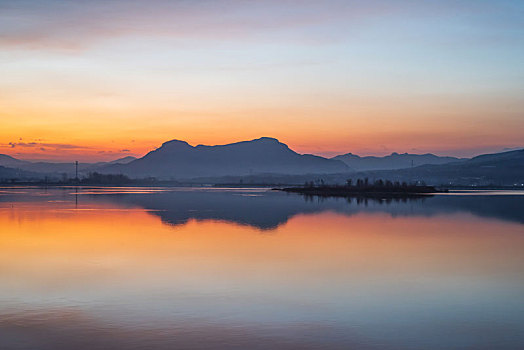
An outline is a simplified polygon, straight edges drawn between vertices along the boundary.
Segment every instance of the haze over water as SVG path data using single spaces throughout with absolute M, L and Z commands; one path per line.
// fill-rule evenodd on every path
M 394 201 L 320 200 L 259 189 L 73 188 L 52 189 L 11 187 L 0 189 L 0 341 L 2 349 L 374 349 L 521 349 L 524 345 L 524 221 L 522 192 L 480 192 L 439 195 L 417 200 Z

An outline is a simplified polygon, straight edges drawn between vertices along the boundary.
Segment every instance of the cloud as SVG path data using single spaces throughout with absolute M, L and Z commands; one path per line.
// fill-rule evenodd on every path
M 48 148 L 52 148 L 55 150 L 82 150 L 91 149 L 91 147 L 69 144 L 53 143 L 31 142 L 10 142 L 6 145 L 5 143 L 4 145 L 13 148 L 38 148 L 42 150 L 46 150 Z
M 386 13 L 396 11 L 399 7 L 385 1 L 371 1 L 367 4 L 357 1 L 332 0 L 327 2 L 306 0 L 299 2 L 288 0 L 249 1 L 241 0 L 190 1 L 186 0 L 173 1 L 163 0 L 142 1 L 134 0 L 113 0 L 67 1 L 57 0 L 37 1 L 14 0 L 0 2 L 0 45 L 33 48 L 57 48 L 73 50 L 83 49 L 101 40 L 124 36 L 165 37 L 177 39 L 219 40 L 258 39 L 264 37 L 307 40 L 324 39 L 338 35 L 336 31 L 308 31 L 307 27 L 343 22 L 347 24 Z
M 502 148 L 502 152 L 513 151 L 524 150 L 524 145 L 522 146 L 508 147 L 504 147 Z
M 481 37 L 491 34 L 495 39 L 500 40 L 499 32 L 509 28 L 509 33 L 520 33 L 522 5 L 506 1 L 480 2 L 471 0 L 451 1 L 438 1 L 400 0 L 396 1 L 376 0 L 361 1 L 357 0 L 267 0 L 263 1 L 245 0 L 102 0 L 76 1 L 52 0 L 2 0 L 0 4 L 0 46 L 46 50 L 53 49 L 77 51 L 85 50 L 99 42 L 119 37 L 166 38 L 178 40 L 190 40 L 197 45 L 204 45 L 206 41 L 234 41 L 251 42 L 263 40 L 270 41 L 312 43 L 316 44 L 342 40 L 368 29 L 370 25 L 388 23 L 391 18 L 397 18 L 398 22 L 433 20 L 425 23 L 430 26 L 440 15 L 448 18 L 463 18 L 466 28 L 472 24 L 484 27 Z M 441 27 L 434 27 L 435 32 L 441 32 Z

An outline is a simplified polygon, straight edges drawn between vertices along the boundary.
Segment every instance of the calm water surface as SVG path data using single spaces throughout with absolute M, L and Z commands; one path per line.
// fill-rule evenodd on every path
M 74 188 L 49 189 L 12 187 L 0 189 L 0 349 L 305 349 L 524 349 L 524 192 L 462 192 L 404 201 L 322 200 L 258 189 Z

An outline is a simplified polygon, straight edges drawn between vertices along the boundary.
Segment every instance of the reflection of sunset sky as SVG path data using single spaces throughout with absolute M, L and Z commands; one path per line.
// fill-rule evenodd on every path
M 206 2 L 162 1 L 108 1 L 70 2 L 43 0 L 39 1 L 3 1 L 0 5 L 0 25 L 1 105 L 0 152 L 26 158 L 83 159 L 111 159 L 124 154 L 141 155 L 169 139 L 183 139 L 193 144 L 219 144 L 265 136 L 277 137 L 298 151 L 322 154 L 342 153 L 381 154 L 393 152 L 435 152 L 439 154 L 469 155 L 522 145 L 524 35 L 522 27 L 522 3 L 518 1 L 441 1 L 437 2 L 389 1 L 278 1 L 248 2 L 231 0 Z
M 253 228 L 224 222 L 191 220 L 186 224 L 175 227 L 163 224 L 156 215 L 137 209 L 124 211 L 102 205 L 94 210 L 50 210 L 26 205 L 18 208 L 0 210 L 1 234 L 2 298 L 9 297 L 25 303 L 47 304 L 94 301 L 103 302 L 141 300 L 148 303 L 147 295 L 160 293 L 160 299 L 168 295 L 201 299 L 228 294 L 232 298 L 261 298 L 264 303 L 290 303 L 300 309 L 300 304 L 321 304 L 328 308 L 320 312 L 333 312 L 332 306 L 347 308 L 356 307 L 355 303 L 370 303 L 407 302 L 405 293 L 417 298 L 463 298 L 465 293 L 508 293 L 504 288 L 522 288 L 521 272 L 524 267 L 522 225 L 473 218 L 468 215 L 437 216 L 432 218 L 410 217 L 393 218 L 383 214 L 359 214 L 349 217 L 332 213 L 296 216 L 273 231 L 265 233 Z M 247 310 L 240 312 L 241 317 L 258 317 Z
M 90 350 L 116 344 L 123 348 L 153 347 L 157 349 L 186 348 L 205 349 L 222 342 L 227 349 L 252 348 L 253 343 L 263 348 L 340 349 L 352 344 L 369 344 L 356 349 L 375 349 L 372 344 L 388 344 L 393 349 L 441 349 L 443 345 L 460 343 L 497 345 L 502 338 L 512 347 L 521 337 L 524 322 L 523 231 L 517 217 L 483 218 L 480 211 L 474 215 L 460 206 L 450 210 L 416 211 L 415 207 L 430 206 L 437 196 L 425 201 L 385 204 L 351 204 L 344 201 L 306 202 L 300 197 L 256 189 L 203 189 L 121 188 L 59 189 L 5 187 L 0 190 L 0 330 L 3 344 L 10 339 L 19 348 L 24 348 L 18 339 L 31 341 L 38 345 L 51 344 L 51 348 Z M 266 201 L 285 216 L 278 225 L 260 226 L 238 223 L 224 212 L 198 215 L 193 211 L 216 211 L 215 207 L 198 206 L 199 201 L 220 203 L 226 210 L 238 210 L 241 205 L 260 212 L 266 207 L 254 204 Z M 175 224 L 165 222 L 166 211 L 180 212 L 191 211 Z M 494 196 L 507 210 L 518 205 L 513 196 Z M 466 197 L 445 195 L 440 198 L 451 203 Z M 159 202 L 159 209 L 153 209 L 143 204 Z M 264 214 L 270 222 L 275 212 L 268 211 Z M 361 210 L 344 212 L 339 206 Z M 411 208 L 410 213 L 402 213 L 401 207 Z M 284 205 L 298 210 L 285 212 Z M 183 194 L 192 195 L 196 201 L 190 201 Z M 259 194 L 253 198 L 238 194 Z M 475 202 L 486 198 L 474 196 Z

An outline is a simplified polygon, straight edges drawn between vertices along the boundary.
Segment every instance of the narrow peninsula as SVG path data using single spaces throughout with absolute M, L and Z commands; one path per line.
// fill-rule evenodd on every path
M 302 186 L 293 187 L 277 188 L 275 190 L 312 196 L 339 197 L 349 197 L 353 196 L 366 197 L 404 197 L 425 195 L 437 193 L 447 192 L 447 189 L 438 189 L 433 186 L 429 186 L 424 184 L 408 184 L 405 182 L 394 182 L 387 180 L 378 180 L 371 183 L 366 179 L 358 179 L 354 184 L 352 180 L 347 180 L 346 185 L 329 185 L 325 184 L 321 181 L 317 182 L 310 182 L 306 183 Z

